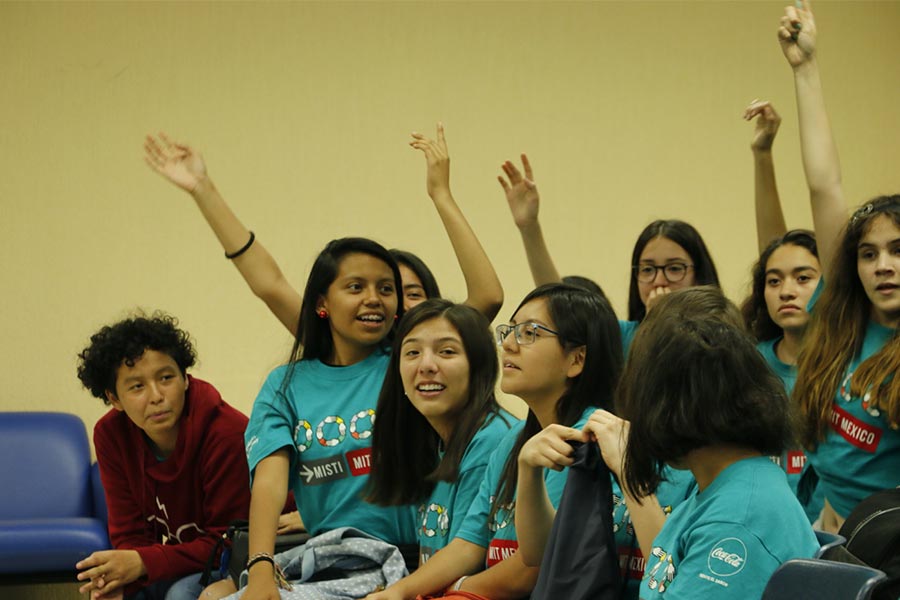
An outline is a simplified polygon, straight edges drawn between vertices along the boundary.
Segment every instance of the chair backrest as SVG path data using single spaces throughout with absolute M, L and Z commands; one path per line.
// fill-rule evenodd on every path
M 93 513 L 94 517 L 100 519 L 104 524 L 108 524 L 108 511 L 106 502 L 105 493 L 100 476 L 99 466 L 96 462 L 91 465 L 91 476 L 93 507 Z
M 870 598 L 875 587 L 887 578 L 883 572 L 868 567 L 817 559 L 794 559 L 784 563 L 773 573 L 764 590 L 762 600 L 796 600 L 800 598 L 814 598 L 818 600 L 866 600 Z
M 814 558 L 823 558 L 833 549 L 844 544 L 848 540 L 839 534 L 826 532 L 818 530 L 814 530 L 815 535 L 820 546 L 819 550 L 815 553 Z
M 4 487 L 0 497 L 0 520 L 11 520 L 91 516 L 93 512 L 90 471 L 90 451 L 85 426 L 80 418 L 72 414 L 47 412 L 0 412 L 0 479 Z

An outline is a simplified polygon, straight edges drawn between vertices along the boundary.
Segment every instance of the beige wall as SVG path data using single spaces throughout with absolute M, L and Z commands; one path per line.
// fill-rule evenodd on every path
M 504 319 L 531 285 L 521 246 L 496 179 L 501 161 L 528 151 L 544 198 L 542 222 L 560 269 L 593 277 L 602 283 L 624 315 L 630 250 L 639 230 L 652 218 L 678 216 L 698 226 L 715 257 L 726 291 L 740 299 L 755 251 L 749 142 L 752 127 L 738 117 L 753 97 L 771 98 L 785 118 L 775 152 L 789 226 L 811 225 L 799 158 L 792 80 L 774 37 L 782 2 L 436 3 L 61 4 L 0 2 L 0 209 L 0 278 L 3 288 L 0 406 L 8 410 L 70 410 L 92 427 L 105 408 L 81 389 L 74 375 L 75 356 L 95 329 L 137 307 L 170 310 L 195 337 L 202 361 L 194 373 L 215 382 L 227 400 L 247 412 L 267 371 L 286 357 L 290 337 L 246 289 L 189 199 L 142 165 L 142 134 L 162 128 L 202 149 L 222 193 L 277 258 L 293 283 L 301 287 L 314 254 L 332 237 L 360 234 L 418 253 L 433 267 L 448 298 L 464 298 L 462 279 L 424 190 L 424 160 L 406 145 L 409 130 L 432 132 L 435 120 L 445 121 L 453 162 L 453 191 L 494 261 L 507 292 Z M 899 189 L 900 2 L 818 2 L 823 74 L 851 202 Z

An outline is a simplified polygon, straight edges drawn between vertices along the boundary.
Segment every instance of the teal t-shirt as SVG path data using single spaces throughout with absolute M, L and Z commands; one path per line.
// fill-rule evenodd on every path
M 640 590 L 641 600 L 693 600 L 700 598 L 751 600 L 760 598 L 768 579 L 778 566 L 789 559 L 812 557 L 819 547 L 816 538 L 803 510 L 792 493 L 780 468 L 765 456 L 739 460 L 722 471 L 708 487 L 675 508 L 654 541 Z
M 515 494 L 511 503 L 498 509 L 493 519 L 488 521 L 505 463 L 524 425 L 524 421 L 519 421 L 509 432 L 500 443 L 490 459 L 478 492 L 458 533 L 458 537 L 487 549 L 486 566 L 491 567 L 512 555 L 518 548 L 514 521 L 515 511 Z M 544 469 L 544 480 L 549 499 L 554 508 L 559 506 L 569 469 L 558 471 Z M 597 407 L 588 407 L 577 422 L 571 426 L 580 430 Z
M 775 348 L 781 337 L 776 339 L 759 342 L 757 348 L 772 370 L 781 380 L 785 388 L 786 394 L 790 397 L 796 381 L 797 371 L 796 366 L 787 364 L 781 361 L 776 354 Z M 789 484 L 793 492 L 797 495 L 799 482 L 803 475 L 810 468 L 807 457 L 802 448 L 786 450 L 782 455 L 770 458 L 784 470 Z M 811 524 L 818 519 L 824 504 L 824 493 L 821 486 L 817 485 L 806 504 L 801 503 Z
M 809 453 L 809 458 L 820 478 L 819 486 L 830 504 L 839 515 L 845 518 L 860 501 L 874 492 L 900 486 L 900 431 L 891 428 L 879 410 L 870 406 L 867 399 L 850 395 L 852 376 L 861 363 L 877 352 L 897 334 L 895 330 L 870 321 L 867 326 L 861 350 L 852 360 L 833 402 L 830 428 L 815 450 Z
M 613 529 L 624 590 L 621 596 L 624 600 L 638 599 L 643 577 L 646 560 L 643 556 L 638 544 L 634 527 L 631 521 L 625 499 L 618 482 L 613 478 L 612 484 L 613 500 Z M 692 473 L 688 470 L 679 470 L 666 467 L 664 472 L 665 480 L 661 482 L 656 492 L 657 500 L 667 515 L 671 514 L 673 508 L 686 500 L 696 493 L 697 487 Z
M 626 358 L 627 358 L 632 341 L 641 322 L 633 321 L 628 321 L 618 320 L 620 330 L 623 352 Z
M 852 375 L 859 366 L 897 335 L 897 331 L 870 321 L 867 326 L 860 353 L 853 358 L 833 402 L 830 429 L 814 451 L 808 452 L 809 460 L 819 476 L 819 488 L 837 514 L 845 518 L 860 501 L 875 492 L 900 486 L 900 431 L 892 429 L 878 410 L 870 407 L 866 398 L 861 399 L 850 394 Z M 808 304 L 809 312 L 814 310 L 825 284 L 822 277 Z
M 350 366 L 333 367 L 316 360 L 302 360 L 295 364 L 293 375 L 283 395 L 280 391 L 288 365 L 277 368 L 271 372 L 255 400 L 245 438 L 251 479 L 258 462 L 285 446 L 290 449 L 290 487 L 293 491 L 302 520 L 308 531 L 314 535 L 341 527 L 353 527 L 392 544 L 412 544 L 416 542 L 414 511 L 409 507 L 379 507 L 364 501 L 362 496 L 371 466 L 371 437 L 378 397 L 389 361 L 389 354 L 379 349 L 366 359 Z
M 501 410 L 499 414 L 490 416 L 472 438 L 466 449 L 461 461 L 457 480 L 453 482 L 439 481 L 435 486 L 429 499 L 419 507 L 417 512 L 418 524 L 417 530 L 421 565 L 456 536 L 469 509 L 478 492 L 491 455 L 518 420 L 506 411 Z

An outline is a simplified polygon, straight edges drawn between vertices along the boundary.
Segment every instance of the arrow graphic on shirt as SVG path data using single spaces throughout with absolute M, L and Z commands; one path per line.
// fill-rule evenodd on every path
M 310 470 L 308 466 L 303 465 L 299 473 L 304 476 L 307 484 L 311 481 L 315 474 L 312 470 Z

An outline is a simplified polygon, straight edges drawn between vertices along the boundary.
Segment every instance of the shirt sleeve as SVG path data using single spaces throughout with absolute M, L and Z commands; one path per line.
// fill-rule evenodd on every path
M 759 538 L 741 524 L 714 522 L 692 529 L 682 541 L 685 552 L 680 561 L 656 546 L 647 560 L 641 598 L 647 598 L 649 593 L 658 592 L 660 600 L 693 600 L 704 598 L 743 600 L 761 597 L 766 583 L 781 561 L 771 554 Z
M 269 375 L 254 402 L 250 419 L 245 433 L 246 455 L 251 483 L 255 468 L 260 461 L 277 451 L 286 447 L 290 448 L 291 466 L 291 480 L 288 487 L 293 488 L 293 478 L 296 471 L 293 464 L 296 458 L 293 427 L 291 423 L 289 401 L 280 390 L 284 373 L 284 369 L 277 369 Z M 298 423 L 297 428 L 301 427 L 303 423 Z

